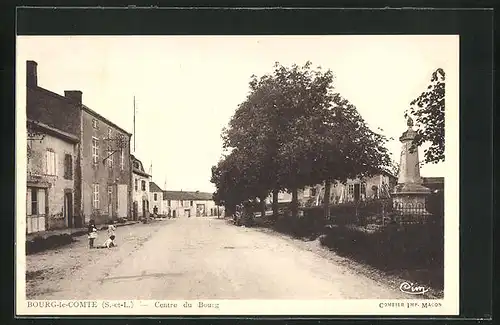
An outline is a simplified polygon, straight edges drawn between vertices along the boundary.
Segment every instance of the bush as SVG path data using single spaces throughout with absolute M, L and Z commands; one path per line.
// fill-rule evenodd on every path
M 422 269 L 434 271 L 430 277 L 428 275 L 423 278 L 415 280 L 423 281 L 436 288 L 442 288 L 444 279 L 444 228 L 442 222 L 437 223 L 405 225 L 406 226 L 390 225 L 372 233 L 364 232 L 352 227 L 340 226 L 330 228 L 321 239 L 321 244 L 334 250 L 340 255 L 350 257 L 385 271 L 405 270 L 409 271 Z

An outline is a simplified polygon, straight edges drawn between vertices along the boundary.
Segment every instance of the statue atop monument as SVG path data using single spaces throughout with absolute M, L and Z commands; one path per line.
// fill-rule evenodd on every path
M 412 128 L 414 124 L 413 123 L 413 119 L 410 117 L 408 117 L 407 124 L 408 127 L 411 128 Z

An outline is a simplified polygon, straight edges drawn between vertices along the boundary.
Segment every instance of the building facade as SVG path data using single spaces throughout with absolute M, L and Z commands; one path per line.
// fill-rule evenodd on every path
M 198 191 L 194 192 L 180 191 L 163 191 L 163 212 L 164 210 L 169 217 L 198 217 L 219 216 L 223 216 L 224 212 L 223 208 L 216 205 L 212 198 L 212 194 Z
M 74 201 L 74 172 L 75 150 L 79 140 L 76 135 L 70 134 L 42 123 L 28 120 L 28 127 L 35 133 L 28 134 L 27 161 L 26 228 L 27 233 L 32 233 L 52 229 L 70 228 L 75 226 L 73 205 Z
M 131 134 L 89 108 L 82 103 L 82 91 L 65 91 L 63 96 L 38 86 L 37 63 L 33 61 L 27 61 L 27 118 L 70 135 L 76 138 L 72 155 L 73 174 L 72 208 L 73 214 L 71 218 L 73 222 L 67 222 L 68 226 L 80 227 L 94 219 L 98 224 L 114 219 L 127 217 L 131 210 L 131 185 L 132 177 L 130 157 L 130 142 Z
M 335 184 L 331 184 L 330 191 L 330 204 L 338 204 L 381 198 L 389 198 L 392 189 L 397 181 L 396 177 L 387 172 L 382 172 L 372 176 L 353 179 L 349 179 L 343 184 L 339 182 Z M 325 188 L 324 184 L 319 184 L 314 186 L 307 186 L 303 189 L 298 189 L 298 201 L 300 206 L 315 206 L 322 205 L 324 200 Z M 278 203 L 292 202 L 292 194 L 287 192 L 279 192 L 278 197 Z M 270 194 L 266 200 L 267 204 L 272 204 L 272 194 Z
M 131 155 L 132 163 L 132 174 L 133 192 L 132 199 L 133 197 L 132 210 L 132 220 L 138 220 L 142 218 L 148 218 L 150 214 L 150 193 L 149 191 L 150 187 L 151 175 L 145 172 L 142 162 L 138 159 L 135 156 Z
M 155 183 L 151 181 L 149 184 L 149 192 L 150 206 L 150 210 L 149 212 L 154 214 L 157 215 L 161 215 L 165 216 L 169 213 L 164 209 L 163 202 L 163 190 Z

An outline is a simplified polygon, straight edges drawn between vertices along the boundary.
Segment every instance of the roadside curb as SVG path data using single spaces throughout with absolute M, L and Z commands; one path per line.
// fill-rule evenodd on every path
M 30 239 L 26 238 L 26 255 L 30 255 L 36 253 L 48 250 L 57 248 L 68 245 L 75 241 L 74 237 L 79 237 L 83 236 L 87 234 L 87 228 L 82 228 L 78 229 L 70 229 L 56 233 L 47 235 L 42 234 L 35 236 Z M 133 221 L 120 224 L 115 224 L 116 227 L 119 227 L 133 225 L 139 223 L 138 221 Z M 98 231 L 107 230 L 108 226 L 106 225 L 100 227 Z

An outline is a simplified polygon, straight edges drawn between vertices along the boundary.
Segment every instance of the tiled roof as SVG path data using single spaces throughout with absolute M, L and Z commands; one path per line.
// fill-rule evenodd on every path
M 203 192 L 175 191 L 163 191 L 163 199 L 166 200 L 192 200 L 207 201 L 212 200 L 212 193 Z
M 152 176 L 145 172 L 143 167 L 142 162 L 133 155 L 131 155 L 132 159 L 132 164 L 133 168 L 132 169 L 133 173 L 147 177 L 148 177 Z
M 158 185 L 153 182 L 150 182 L 150 185 L 149 192 L 163 192 L 163 191 Z

